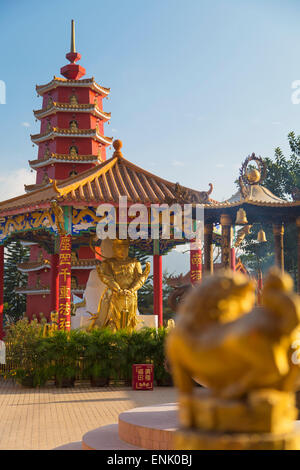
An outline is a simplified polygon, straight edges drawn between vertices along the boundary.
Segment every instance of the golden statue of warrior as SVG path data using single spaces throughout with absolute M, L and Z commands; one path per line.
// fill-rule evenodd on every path
M 113 257 L 105 259 L 101 264 L 97 266 L 97 270 L 100 280 L 107 286 L 101 297 L 97 315 L 92 316 L 90 328 L 96 327 L 109 327 L 115 331 L 123 328 L 134 329 L 137 323 L 137 292 L 143 285 L 147 279 L 150 271 L 150 263 L 147 263 L 143 273 L 140 262 L 135 259 L 128 256 L 129 244 L 128 240 L 119 240 L 117 239 L 113 241 Z
M 262 307 L 255 307 L 255 289 L 253 281 L 241 274 L 228 271 L 207 278 L 186 297 L 179 311 L 175 329 L 171 330 L 167 342 L 167 354 L 171 365 L 174 381 L 179 390 L 179 418 L 182 427 L 177 436 L 176 449 L 289 449 L 300 448 L 300 431 L 293 427 L 298 414 L 295 404 L 295 392 L 299 386 L 300 368 L 293 361 L 293 344 L 299 329 L 300 319 L 300 298 L 293 291 L 293 282 L 290 276 L 273 267 L 265 281 L 262 296 Z M 206 387 L 195 391 L 193 378 Z

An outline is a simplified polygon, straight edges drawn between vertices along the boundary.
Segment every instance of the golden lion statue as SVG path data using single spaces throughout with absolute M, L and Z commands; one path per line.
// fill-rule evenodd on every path
M 253 281 L 241 273 L 226 271 L 207 278 L 188 294 L 179 311 L 175 328 L 171 330 L 167 339 L 166 348 L 172 371 L 174 382 L 179 390 L 180 421 L 182 426 L 223 431 L 264 431 L 277 432 L 290 429 L 297 414 L 294 405 L 294 395 L 299 379 L 300 367 L 292 362 L 292 344 L 300 322 L 300 299 L 293 291 L 293 282 L 290 276 L 273 267 L 265 281 L 262 296 L 262 307 L 255 307 L 255 287 Z M 201 389 L 200 397 L 195 406 L 193 378 L 208 389 Z M 276 419 L 274 420 L 274 406 L 276 410 Z

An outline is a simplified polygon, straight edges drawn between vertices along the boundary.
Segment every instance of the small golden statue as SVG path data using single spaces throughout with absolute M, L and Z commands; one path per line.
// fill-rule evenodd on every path
M 57 311 L 55 310 L 50 313 L 50 321 L 49 323 L 45 323 L 43 327 L 43 337 L 50 336 L 56 331 L 59 329 L 59 316 Z
M 78 152 L 76 146 L 71 146 L 70 149 L 69 153 L 70 157 L 75 158 L 78 156 Z
M 49 96 L 47 104 L 46 109 L 50 109 L 53 105 L 53 100 L 51 96 Z
M 70 129 L 73 133 L 74 132 L 78 131 L 78 126 L 77 121 L 73 120 L 70 123 Z
M 262 296 L 262 307 L 254 307 L 255 297 L 254 282 L 242 274 L 229 271 L 207 278 L 190 292 L 181 306 L 175 328 L 169 334 L 166 347 L 175 384 L 179 390 L 179 417 L 181 428 L 175 437 L 177 449 L 300 449 L 300 430 L 295 430 L 294 425 L 298 413 L 294 403 L 300 375 L 299 365 L 292 362 L 292 346 L 300 321 L 300 298 L 293 291 L 293 282 L 290 276 L 273 267 L 265 281 Z M 205 387 L 195 392 L 193 379 Z
M 73 94 L 70 96 L 70 100 L 69 101 L 71 106 L 77 106 L 78 104 L 78 100 L 75 94 Z
M 143 285 L 147 279 L 150 271 L 150 263 L 147 263 L 143 273 L 140 262 L 133 258 L 128 257 L 129 240 L 113 240 L 113 251 L 114 257 L 106 259 L 99 265 L 97 265 L 97 271 L 100 279 L 107 287 L 103 293 L 100 302 L 97 314 L 92 316 L 90 328 L 96 327 L 109 327 L 115 331 L 123 328 L 127 328 L 132 331 L 137 324 L 137 292 Z

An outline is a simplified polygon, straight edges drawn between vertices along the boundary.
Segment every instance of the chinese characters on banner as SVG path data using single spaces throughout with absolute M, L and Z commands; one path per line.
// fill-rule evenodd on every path
M 202 251 L 200 245 L 199 247 L 195 247 L 196 243 L 192 241 L 191 245 L 193 248 L 197 248 L 190 251 L 190 273 L 191 283 L 193 284 L 201 282 L 202 276 Z
M 134 390 L 153 390 L 153 376 L 154 368 L 153 364 L 133 364 L 132 369 L 132 386 Z
M 72 242 L 71 235 L 65 235 L 60 238 L 59 266 L 59 329 L 70 330 L 71 324 L 71 248 Z

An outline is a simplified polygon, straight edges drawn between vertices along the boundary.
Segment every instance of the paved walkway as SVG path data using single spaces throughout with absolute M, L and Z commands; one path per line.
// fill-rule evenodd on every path
M 100 426 L 117 422 L 119 413 L 135 407 L 176 401 L 176 393 L 174 389 L 169 387 L 157 387 L 152 391 L 134 391 L 129 388 L 108 387 L 104 388 L 92 388 L 87 384 L 80 384 L 68 389 L 58 389 L 51 385 L 38 389 L 27 389 L 0 378 L 0 449 L 51 449 L 71 442 L 80 441 L 84 433 Z

